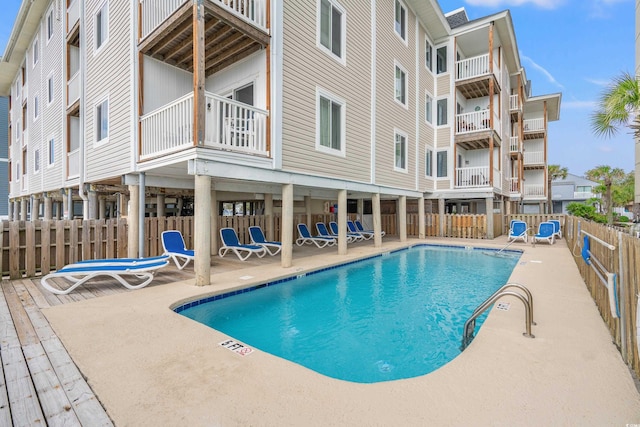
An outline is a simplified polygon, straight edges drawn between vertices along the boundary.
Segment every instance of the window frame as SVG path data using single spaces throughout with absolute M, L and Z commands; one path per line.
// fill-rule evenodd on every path
M 55 140 L 54 136 L 50 136 L 48 139 L 47 156 L 47 167 L 52 167 L 55 163 Z
M 39 36 L 38 38 L 37 35 L 32 44 L 32 68 L 35 68 L 39 61 Z
M 408 73 L 406 69 L 396 60 L 394 63 L 394 98 L 395 102 L 402 106 L 406 109 L 408 109 Z M 404 81 L 403 79 L 402 88 L 404 99 L 403 101 L 398 99 L 398 75 L 397 77 L 398 70 L 403 73 Z
M 38 174 L 40 171 L 40 150 L 41 149 L 37 148 L 34 151 L 34 174 Z
M 52 6 L 47 13 L 46 18 L 46 31 L 47 45 L 53 37 L 54 33 L 54 11 Z
M 448 124 L 448 98 L 446 97 L 436 98 L 436 126 L 447 126 Z M 441 121 L 441 117 L 440 113 L 441 109 L 440 106 L 442 101 L 446 102 L 445 103 L 444 116 L 444 122 Z
M 429 178 L 433 178 L 433 155 L 434 151 L 432 147 L 427 147 L 425 151 L 425 177 Z
M 97 9 L 94 15 L 94 54 L 99 53 L 109 41 L 109 0 L 105 0 Z M 100 28 L 102 31 L 98 32 Z
M 444 74 L 448 72 L 448 50 L 447 45 L 442 45 L 444 46 L 437 47 L 436 50 L 436 74 Z M 440 61 L 441 55 L 440 57 L 440 52 L 443 48 L 444 50 L 444 61 Z M 440 64 L 444 64 L 444 69 L 440 70 Z
M 408 134 L 398 129 L 394 129 L 394 139 L 393 143 L 394 151 L 394 171 L 408 173 Z M 403 149 L 401 151 L 402 156 L 401 160 L 402 165 L 398 167 L 398 143 L 399 145 L 398 137 L 402 138 Z
M 434 99 L 430 92 L 426 91 L 425 94 L 425 121 L 428 125 L 433 126 L 433 109 Z
M 54 102 L 55 98 L 54 74 L 53 71 L 48 75 L 47 80 L 47 106 L 51 105 Z
M 40 115 L 39 96 L 39 95 L 37 92 L 34 96 L 33 118 L 33 122 L 36 122 L 38 119 Z
M 427 37 L 425 35 L 425 67 L 429 72 L 433 73 L 433 57 L 434 59 L 433 52 L 434 47 L 433 45 Z
M 316 151 L 341 157 L 346 157 L 346 114 L 347 104 L 346 100 L 332 93 L 321 88 L 316 88 L 316 138 L 315 147 Z M 327 146 L 321 143 L 322 124 L 321 105 L 320 106 L 321 99 L 327 99 L 330 103 L 330 111 L 332 110 L 332 106 L 336 104 L 340 106 L 340 148 L 338 149 Z M 330 135 L 333 135 L 333 125 L 329 130 Z
M 448 179 L 448 159 L 449 149 L 443 150 L 436 150 L 436 178 L 441 179 Z M 444 154 L 444 161 L 443 170 L 441 167 L 441 155 Z M 445 174 L 441 174 L 442 171 Z
M 95 146 L 100 146 L 108 143 L 110 131 L 109 120 L 110 113 L 109 108 L 109 97 L 105 96 L 98 101 L 94 105 L 94 124 L 95 128 L 94 133 L 94 142 Z M 104 107 L 106 104 L 106 135 L 102 135 L 102 124 Z M 99 114 L 98 109 L 101 109 Z
M 319 49 L 343 65 L 346 65 L 346 42 L 347 30 L 346 32 L 347 18 L 346 9 L 335 0 L 318 0 L 317 7 L 317 35 L 316 44 Z M 330 39 L 331 47 L 325 46 L 322 39 L 322 6 L 323 2 L 328 3 L 331 8 Z M 334 44 L 333 29 L 333 13 L 336 9 L 340 14 L 340 55 L 336 54 L 332 49 Z
M 408 40 L 407 33 L 408 35 L 407 14 L 407 8 L 401 0 L 395 0 L 394 5 L 394 32 L 406 46 L 408 44 Z M 400 22 L 397 20 L 398 16 L 398 7 L 400 8 L 401 16 L 401 20 Z M 397 27 L 400 26 L 400 28 Z

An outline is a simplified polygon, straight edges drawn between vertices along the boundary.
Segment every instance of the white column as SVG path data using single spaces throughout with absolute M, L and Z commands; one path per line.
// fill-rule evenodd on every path
M 281 230 L 281 241 L 282 245 L 281 256 L 281 265 L 284 269 L 292 266 L 293 236 L 293 213 L 294 207 L 293 192 L 293 184 L 283 184 L 282 189 L 282 207 Z
M 33 221 L 38 220 L 39 218 L 40 203 L 40 199 L 33 195 L 32 200 L 31 212 L 31 216 L 30 220 Z
M 347 255 L 347 189 L 342 189 L 338 191 L 338 255 Z
M 268 241 L 272 241 L 276 240 L 274 234 L 274 222 L 275 224 L 273 213 L 273 195 L 270 193 L 265 193 L 264 197 L 265 209 L 264 213 L 265 219 L 266 233 L 266 237 Z
M 215 189 L 214 184 L 212 182 L 210 191 L 211 197 L 210 206 L 211 214 L 210 212 L 211 222 L 211 229 L 210 233 L 211 237 L 210 248 L 212 256 L 216 254 L 218 250 L 218 225 L 219 213 L 218 206 L 217 193 Z
M 379 248 L 382 246 L 381 223 L 381 217 L 380 196 L 379 192 L 372 194 L 372 214 L 373 218 L 374 240 L 374 247 Z
M 89 207 L 88 211 L 89 215 L 88 214 L 88 219 L 97 219 L 98 217 L 98 195 L 96 191 L 92 188 L 90 188 L 88 192 L 88 199 Z
M 487 239 L 494 239 L 494 234 L 493 229 L 494 231 L 493 208 L 493 197 L 489 197 L 485 199 L 486 210 L 487 222 Z
M 445 233 L 444 234 L 445 226 L 445 203 L 444 199 L 440 198 L 439 200 L 438 198 L 438 207 L 439 229 L 439 234 L 438 232 L 439 237 L 443 237 Z
M 401 243 L 407 241 L 407 213 L 406 196 L 400 196 L 398 202 L 398 219 L 399 235 Z
M 53 202 L 51 197 L 46 193 L 44 195 L 44 219 L 47 220 L 52 220 L 52 206 Z
M 156 213 L 157 217 L 163 217 L 166 215 L 165 210 L 165 195 L 163 194 L 157 194 L 156 198 L 157 200 L 156 204 L 157 202 Z
M 98 219 L 102 220 L 106 218 L 106 211 L 107 205 L 106 200 L 106 196 L 101 196 L 99 197 L 98 198 Z
M 424 197 L 420 197 L 418 200 L 418 204 L 419 226 L 419 239 L 424 239 L 426 238 L 426 234 L 425 229 L 426 229 L 425 218 L 425 207 L 424 203 L 425 201 Z
M 21 199 L 20 208 L 20 218 L 23 222 L 27 220 L 28 202 L 28 198 L 23 198 Z
M 194 247 L 196 255 L 194 263 L 194 269 L 196 277 L 196 286 L 201 286 L 210 285 L 211 243 L 211 177 L 202 175 L 195 175 L 194 206 Z
M 9 221 L 13 221 L 14 217 L 14 201 L 12 200 L 9 201 L 8 210 L 8 219 Z
M 129 193 L 129 199 L 128 208 L 126 213 L 128 229 L 128 257 L 133 258 L 138 257 L 139 251 L 139 222 L 138 220 L 140 207 L 139 206 L 139 185 L 128 185 Z
M 304 200 L 306 216 L 306 223 L 308 226 L 310 230 L 314 230 L 315 226 L 312 222 L 312 209 L 311 196 L 304 196 Z

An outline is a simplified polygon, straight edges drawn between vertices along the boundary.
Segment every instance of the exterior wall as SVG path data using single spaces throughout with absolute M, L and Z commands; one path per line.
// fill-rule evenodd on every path
M 364 2 L 349 0 L 340 3 L 346 11 L 346 66 L 342 64 L 316 46 L 318 2 L 283 2 L 285 29 L 283 36 L 284 54 L 283 58 L 282 127 L 282 170 L 352 180 L 360 182 L 370 182 L 371 166 L 371 35 L 369 6 Z M 346 101 L 346 153 L 345 157 L 330 154 L 316 150 L 316 92 L 319 88 Z
M 111 0 L 87 0 L 85 4 L 84 26 L 86 37 L 84 44 L 86 62 L 84 116 L 84 136 L 86 167 L 86 181 L 93 181 L 110 178 L 117 178 L 130 171 L 136 142 L 134 135 L 134 121 L 133 101 L 136 92 L 133 85 L 132 68 L 135 57 L 132 47 L 133 33 L 133 20 L 136 15 L 131 8 L 131 2 Z M 96 105 L 108 98 L 109 107 L 109 133 L 107 142 L 96 144 Z M 96 52 L 95 45 L 96 14 L 105 1 L 109 1 L 108 12 L 108 40 Z
M 8 97 L 0 97 L 0 219 L 5 219 L 8 215 L 8 196 L 9 192 L 8 169 L 8 139 L 9 135 L 8 124 L 8 117 L 9 112 L 8 107 Z
M 423 191 L 430 192 L 434 191 L 435 161 L 435 129 L 434 125 L 435 121 L 435 75 L 426 67 L 426 40 L 433 46 L 435 45 L 428 33 L 423 27 L 419 25 L 417 45 L 418 61 L 416 69 L 418 70 L 417 98 L 418 122 L 418 151 L 417 156 L 418 188 Z M 432 175 L 426 176 L 426 153 L 427 149 L 433 151 L 432 164 Z M 426 117 L 426 97 L 428 93 L 432 100 L 432 106 L 431 111 L 432 119 L 431 123 L 427 122 Z M 435 50 L 432 54 L 432 62 L 435 55 Z
M 175 100 L 188 93 L 193 91 L 193 74 L 188 72 L 161 62 L 148 56 L 144 56 L 143 61 L 143 109 L 143 115 L 163 106 Z

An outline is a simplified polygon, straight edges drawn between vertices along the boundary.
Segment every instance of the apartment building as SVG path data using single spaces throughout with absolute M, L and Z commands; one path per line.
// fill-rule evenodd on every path
M 520 60 L 512 20 L 508 11 L 469 21 L 463 8 L 445 15 L 435 0 L 317 0 L 297 3 L 272 0 L 140 0 L 34 0 L 23 1 L 0 67 L 0 95 L 10 96 L 9 152 L 11 216 L 17 219 L 63 217 L 100 218 L 128 214 L 131 253 L 140 253 L 144 215 L 164 216 L 186 202 L 193 207 L 197 251 L 209 255 L 217 247 L 214 216 L 228 212 L 282 216 L 282 266 L 290 265 L 295 213 L 319 213 L 336 205 L 340 225 L 351 206 L 379 232 L 381 204 L 395 203 L 401 239 L 406 238 L 406 204 L 417 204 L 418 211 L 465 212 L 496 214 L 543 209 L 545 204 L 548 123 L 559 119 L 560 94 L 533 96 Z M 197 283 L 208 282 L 208 256 L 196 261 Z M 340 243 L 339 253 L 346 253 L 346 243 Z
M 552 181 L 552 213 L 567 213 L 567 205 L 572 202 L 583 203 L 590 199 L 602 197 L 599 193 L 594 192 L 595 188 L 600 185 L 598 182 L 592 181 L 580 176 L 568 173 L 565 179 L 557 179 Z

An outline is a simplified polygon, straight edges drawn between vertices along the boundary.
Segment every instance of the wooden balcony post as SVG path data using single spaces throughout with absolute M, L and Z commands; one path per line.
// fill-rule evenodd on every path
M 194 146 L 202 145 L 204 143 L 205 125 L 205 66 L 204 7 L 202 0 L 193 0 L 193 87 L 194 91 L 193 108 L 193 128 Z

